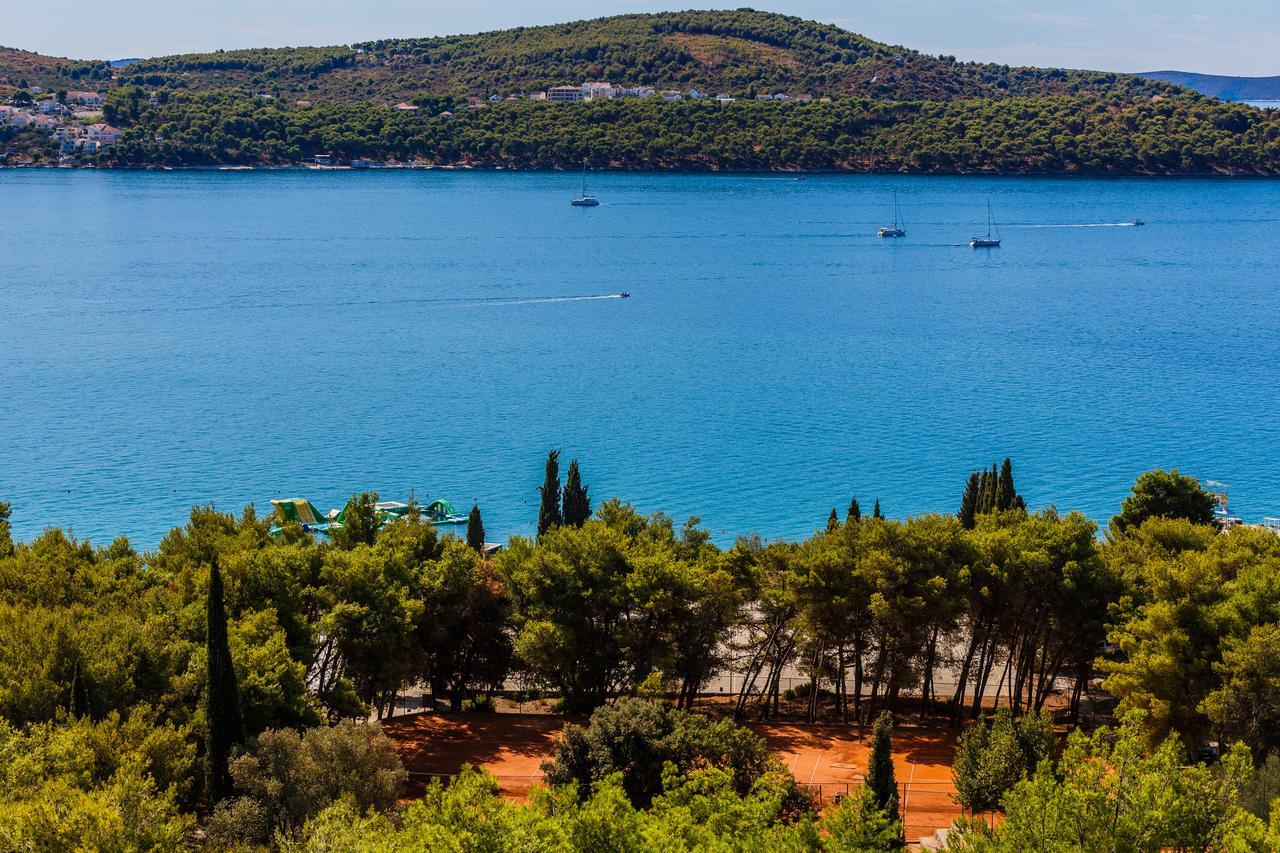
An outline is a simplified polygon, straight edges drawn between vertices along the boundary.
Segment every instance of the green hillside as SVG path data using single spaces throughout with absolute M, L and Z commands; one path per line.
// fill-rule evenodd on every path
M 422 94 L 479 95 L 524 91 L 604 79 L 617 84 L 691 88 L 742 95 L 771 91 L 893 100 L 938 100 L 1088 93 L 1146 97 L 1173 90 L 1167 84 L 1130 75 L 964 63 L 879 43 L 831 25 L 765 12 L 739 10 L 628 15 L 556 25 L 422 39 L 390 39 L 339 47 L 233 51 L 156 58 L 138 62 L 119 72 L 120 83 L 198 90 L 245 86 L 258 92 L 343 102 L 396 101 Z

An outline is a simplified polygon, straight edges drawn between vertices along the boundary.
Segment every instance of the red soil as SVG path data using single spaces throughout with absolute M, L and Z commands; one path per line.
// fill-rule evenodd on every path
M 397 744 L 414 785 L 423 786 L 433 777 L 453 776 L 466 764 L 481 766 L 497 777 L 503 794 L 514 799 L 523 799 L 531 786 L 542 783 L 541 762 L 549 758 L 566 718 L 549 714 L 417 714 L 395 718 L 383 723 L 384 730 Z M 759 734 L 800 783 L 811 788 L 825 807 L 862 780 L 869 754 L 869 738 L 855 727 L 785 723 L 750 723 L 750 727 Z M 950 795 L 954 792 L 950 770 L 955 750 L 955 736 L 944 730 L 899 725 L 893 736 L 894 758 L 907 839 L 913 841 L 949 824 L 962 813 Z

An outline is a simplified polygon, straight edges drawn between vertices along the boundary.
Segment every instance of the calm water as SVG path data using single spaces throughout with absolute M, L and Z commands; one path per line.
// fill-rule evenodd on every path
M 889 516 L 955 508 L 968 471 L 1009 453 L 1028 503 L 1080 509 L 1105 522 L 1142 469 L 1173 466 L 1230 484 L 1234 509 L 1251 521 L 1280 512 L 1280 279 L 1280 184 L 1256 180 L 1057 180 L 950 178 L 597 175 L 590 182 L 605 204 L 594 210 L 571 209 L 577 175 L 485 173 L 121 173 L 0 171 L 4 253 L 0 323 L 0 498 L 12 501 L 18 536 L 59 524 L 101 543 L 121 531 L 148 547 L 202 501 L 227 509 L 301 494 L 326 510 L 357 490 L 480 501 L 491 538 L 531 529 L 546 449 L 581 458 L 594 497 L 625 496 L 647 511 L 700 515 L 721 541 L 753 530 L 767 537 L 804 536 L 856 493 L 867 511 L 877 495 Z M 976 252 L 961 244 L 984 227 L 988 196 L 1002 224 L 1003 249 Z M 897 243 L 875 239 L 897 189 L 910 237 Z M 1105 226 L 1140 216 L 1146 228 Z M 582 299 L 628 290 L 632 299 Z

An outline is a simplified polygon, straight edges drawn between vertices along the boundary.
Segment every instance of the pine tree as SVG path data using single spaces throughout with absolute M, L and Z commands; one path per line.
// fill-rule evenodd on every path
M 229 758 L 233 747 L 244 742 L 245 734 L 236 677 L 227 635 L 227 621 L 223 598 L 223 583 L 216 555 L 211 560 L 207 601 L 206 664 L 206 767 L 209 804 L 214 805 L 232 793 L 232 782 L 229 772 Z
M 980 477 L 979 472 L 973 472 L 969 477 L 963 495 L 959 511 L 957 515 L 963 528 L 972 530 L 975 526 L 977 511 Z
M 840 526 L 837 510 L 832 507 L 827 523 L 826 532 L 832 533 L 838 530 Z
M 561 490 L 559 475 L 559 450 L 551 450 L 548 455 L 545 467 L 544 484 L 540 487 L 541 503 L 538 520 L 537 534 L 540 539 L 546 532 L 562 523 L 561 506 L 560 502 Z
M 874 725 L 872 739 L 872 752 L 868 763 L 865 782 L 872 795 L 875 805 L 892 821 L 899 821 L 899 799 L 892 757 L 892 746 L 891 739 L 894 723 L 892 713 L 886 710 L 880 714 Z
M 575 458 L 570 463 L 563 492 L 562 510 L 562 521 L 566 526 L 581 527 L 591 516 L 591 506 L 587 487 L 582 484 L 578 462 Z
M 477 503 L 473 503 L 467 522 L 466 541 L 469 546 L 478 553 L 483 554 L 485 538 L 485 532 L 480 510 Z
M 846 521 L 857 522 L 861 520 L 861 512 L 859 504 L 856 497 L 853 497 L 849 505 L 847 512 Z
M 872 517 L 875 519 L 882 519 L 883 517 L 881 512 L 880 503 L 877 497 L 874 503 L 873 513 Z

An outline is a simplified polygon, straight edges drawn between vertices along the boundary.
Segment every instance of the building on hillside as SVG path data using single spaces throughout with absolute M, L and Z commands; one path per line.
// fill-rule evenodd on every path
M 557 103 L 578 102 L 584 99 L 583 89 L 581 87 L 569 86 L 557 86 L 547 90 L 546 96 L 548 101 Z
M 546 91 L 534 91 L 530 96 L 531 101 L 537 101 L 542 102 L 548 100 Z
M 720 93 L 715 96 L 716 101 L 720 103 L 731 103 L 737 99 L 725 93 Z
M 45 115 L 37 115 L 32 118 L 31 125 L 38 130 L 49 133 L 55 131 L 61 126 L 58 120 Z
M 65 115 L 70 112 L 63 104 L 56 100 L 45 100 L 38 103 L 39 113 L 47 115 Z
M 584 100 L 611 99 L 615 97 L 616 91 L 615 87 L 607 82 L 586 82 L 582 84 L 581 88 Z
M 394 109 L 398 111 L 418 111 L 420 107 L 406 102 L 402 102 L 395 105 Z
M 699 100 L 703 99 L 707 97 L 704 93 L 696 89 L 692 89 L 687 93 L 689 98 L 695 100 Z
M 70 101 L 74 101 L 82 105 L 92 107 L 101 107 L 103 104 L 103 97 L 100 93 L 94 92 L 69 91 L 66 98 Z
M 117 143 L 120 139 L 121 131 L 108 124 L 102 123 L 90 125 L 86 132 L 87 137 L 89 141 L 96 142 L 103 146 L 110 145 Z
M 682 93 L 672 90 L 662 91 L 662 97 L 665 102 L 675 102 L 682 101 L 684 97 Z
M 808 103 L 813 101 L 812 95 L 806 93 L 796 95 L 792 100 L 797 102 L 801 102 Z
M 312 107 L 312 101 L 305 99 L 300 99 L 295 101 L 295 105 L 299 107 Z
M 333 166 L 338 165 L 338 160 L 332 154 L 316 154 L 313 159 L 316 166 Z

